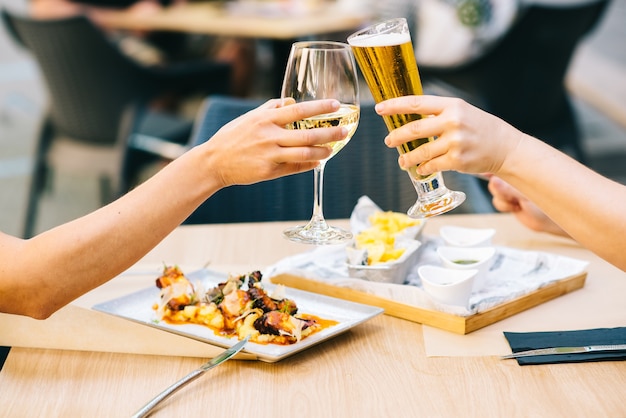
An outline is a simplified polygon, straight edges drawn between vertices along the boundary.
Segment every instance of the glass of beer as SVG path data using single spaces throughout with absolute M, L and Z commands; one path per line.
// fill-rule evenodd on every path
M 323 214 L 323 195 L 324 169 L 327 161 L 339 152 L 348 142 L 357 129 L 360 113 L 357 68 L 351 48 L 347 43 L 324 41 L 311 41 L 307 42 L 297 42 L 292 45 L 284 77 L 281 98 L 292 98 L 297 102 L 322 99 L 337 99 L 340 103 L 340 108 L 334 113 L 319 115 L 287 125 L 287 129 L 309 129 L 340 126 L 345 126 L 349 132 L 343 140 L 323 145 L 332 147 L 332 154 L 314 169 L 314 201 L 312 218 L 307 224 L 286 229 L 283 234 L 290 240 L 303 243 L 320 245 L 344 243 L 352 238 L 352 234 L 348 231 L 328 225 Z
M 422 94 L 422 87 L 407 22 L 405 18 L 397 18 L 370 26 L 349 36 L 348 42 L 351 46 L 360 69 L 376 103 L 389 99 L 401 96 Z M 408 169 L 408 174 L 418 194 L 417 202 L 406 212 L 413 218 L 425 218 L 444 213 L 460 205 L 465 199 L 465 193 L 450 190 L 446 188 L 440 172 L 426 176 L 418 175 L 414 167 Z M 416 114 L 399 114 L 382 117 L 389 131 L 422 117 Z M 436 140 L 432 138 L 417 138 L 398 147 L 398 153 L 407 153 L 425 143 Z

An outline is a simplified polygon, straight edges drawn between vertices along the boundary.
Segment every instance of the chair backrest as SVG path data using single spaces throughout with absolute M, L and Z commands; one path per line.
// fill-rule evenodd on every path
M 84 16 L 78 16 L 55 20 L 40 20 L 14 15 L 3 9 L 2 17 L 9 31 L 18 43 L 24 46 L 32 53 L 40 68 L 49 94 L 50 104 L 49 114 L 56 131 L 77 139 L 88 139 L 93 142 L 110 143 L 115 142 L 118 136 L 122 112 L 137 102 L 147 99 L 150 93 L 155 90 L 154 86 L 155 80 L 138 64 L 126 56 L 108 39 L 106 35 Z
M 416 200 L 416 193 L 407 174 L 400 169 L 397 163 L 398 152 L 385 146 L 383 140 L 387 133 L 387 129 L 381 117 L 374 112 L 373 104 L 363 104 L 361 108 L 361 116 L 359 126 L 354 136 L 344 149 L 329 161 L 325 170 L 323 208 L 326 219 L 348 218 L 361 195 L 367 195 L 384 210 L 405 212 Z M 307 172 L 247 186 L 234 186 L 221 190 L 210 198 L 187 219 L 186 223 L 196 224 L 205 223 L 253 222 L 287 220 L 305 220 L 311 217 L 313 205 L 313 173 Z M 203 112 L 197 123 L 192 143 L 198 144 L 208 140 L 225 123 L 258 106 L 261 101 L 219 96 L 211 96 L 206 100 Z

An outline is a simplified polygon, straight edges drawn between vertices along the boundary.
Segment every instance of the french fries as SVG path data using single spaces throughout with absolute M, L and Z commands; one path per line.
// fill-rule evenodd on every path
M 363 249 L 367 250 L 368 260 L 367 258 L 368 265 L 373 265 L 396 260 L 404 254 L 405 248 L 395 248 L 396 235 L 407 228 L 421 224 L 420 220 L 410 218 L 406 214 L 389 211 L 373 213 L 369 218 L 371 226 L 357 234 L 355 238 L 355 245 L 357 249 Z

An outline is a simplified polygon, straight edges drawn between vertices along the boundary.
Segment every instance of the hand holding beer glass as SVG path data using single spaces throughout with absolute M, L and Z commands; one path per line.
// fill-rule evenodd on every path
M 422 94 L 422 87 L 407 23 L 404 18 L 397 18 L 374 25 L 350 35 L 348 42 L 351 46 L 358 64 L 376 103 L 396 97 Z M 426 176 L 418 175 L 414 167 L 407 171 L 418 195 L 417 201 L 407 212 L 412 218 L 426 218 L 447 212 L 461 204 L 465 199 L 465 193 L 450 190 L 446 188 L 441 173 L 436 173 Z M 420 119 L 422 115 L 410 114 L 400 114 L 382 117 L 389 131 L 413 121 Z M 427 142 L 436 140 L 432 138 L 418 138 L 397 148 L 400 153 L 406 153 Z
M 349 45 L 344 43 L 324 41 L 294 42 L 289 56 L 281 93 L 281 98 L 292 98 L 297 102 L 320 99 L 337 99 L 340 103 L 340 110 L 331 114 L 320 115 L 290 124 L 287 129 L 308 129 L 339 126 L 345 126 L 349 132 L 343 140 L 326 144 L 332 148 L 332 154 L 314 169 L 314 202 L 312 219 L 306 225 L 293 227 L 284 231 L 284 236 L 293 241 L 311 244 L 340 244 L 352 238 L 352 234 L 340 228 L 329 226 L 324 218 L 322 207 L 324 169 L 326 162 L 341 150 L 348 142 L 357 129 L 360 113 L 357 70 L 352 51 Z

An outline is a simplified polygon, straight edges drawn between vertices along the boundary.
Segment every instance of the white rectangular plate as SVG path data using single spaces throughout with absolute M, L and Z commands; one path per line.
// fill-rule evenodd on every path
M 384 309 L 290 288 L 286 288 L 286 297 L 295 301 L 298 307 L 298 312 L 316 315 L 321 318 L 338 321 L 338 324 L 327 328 L 291 345 L 259 344 L 250 342 L 243 351 L 254 355 L 260 360 L 268 362 L 275 362 L 308 348 L 342 333 L 382 313 Z M 236 337 L 229 338 L 217 335 L 209 328 L 201 325 L 191 324 L 174 325 L 158 320 L 152 306 L 158 301 L 159 289 L 155 286 L 116 299 L 93 306 L 94 310 L 110 314 L 156 328 L 225 348 L 234 345 Z M 211 288 L 227 279 L 227 274 L 204 269 L 186 275 L 193 282 L 202 281 L 206 289 Z M 263 282 L 263 286 L 270 294 L 276 286 L 270 283 Z

